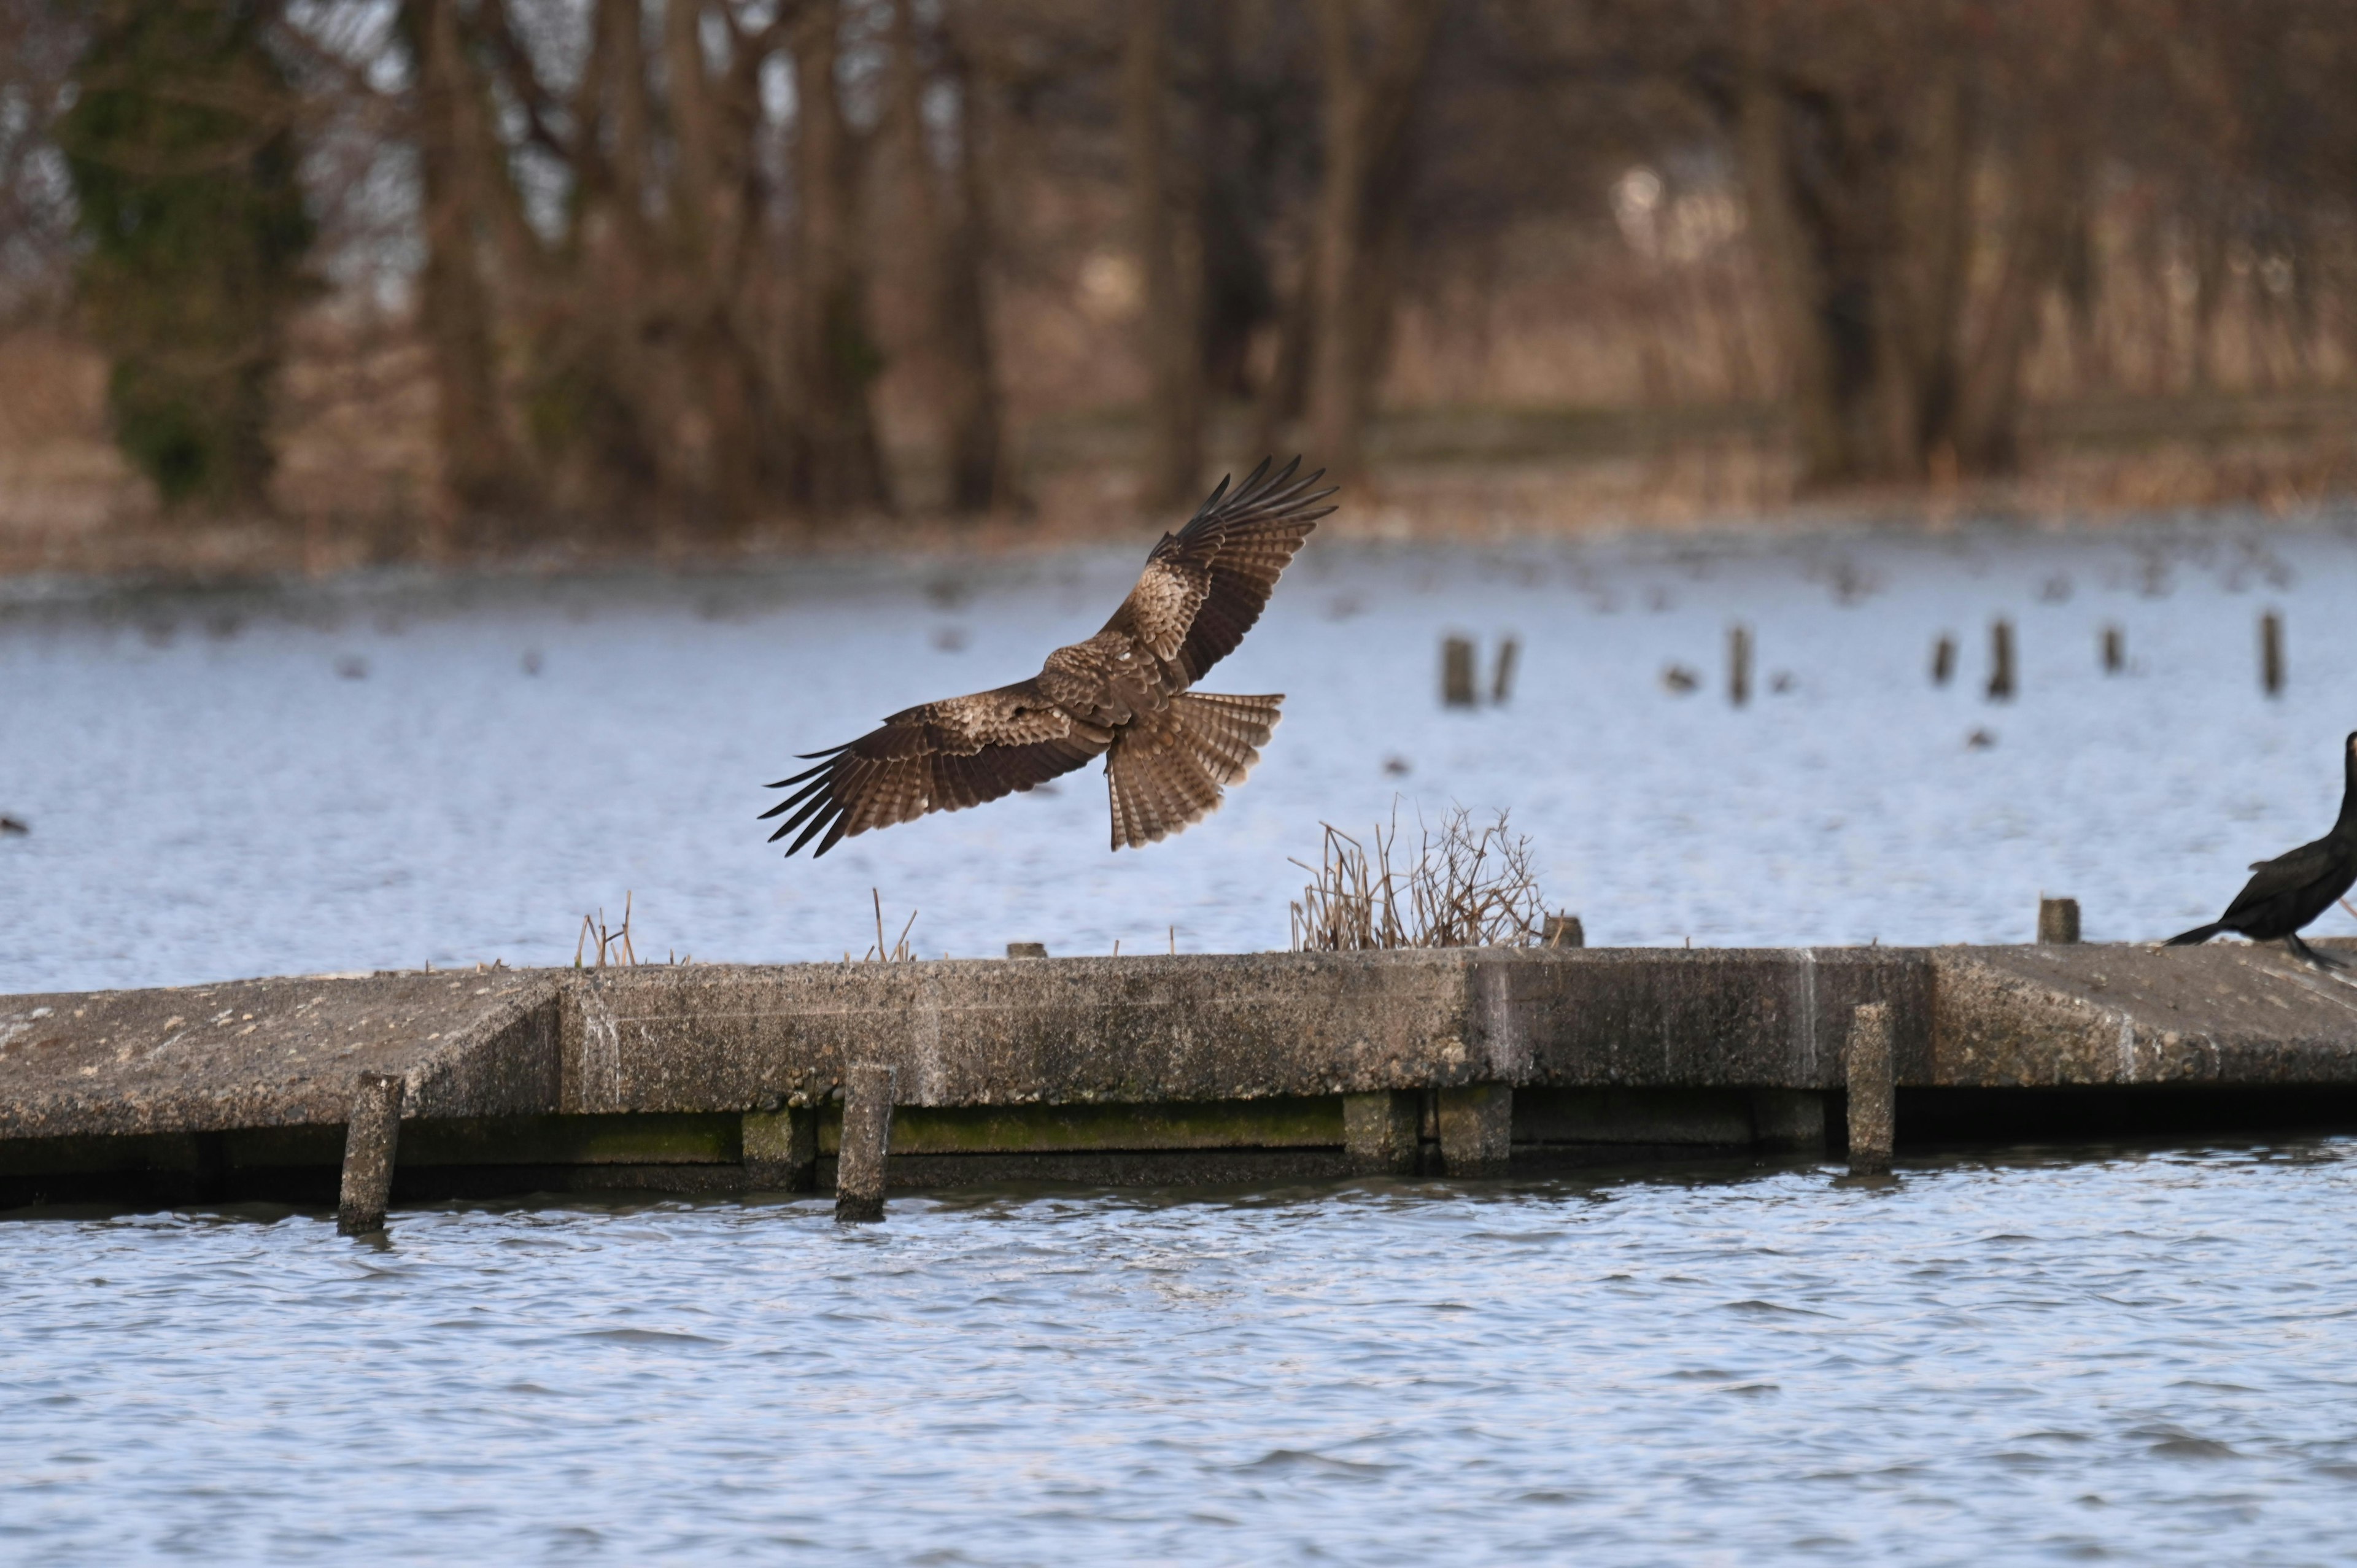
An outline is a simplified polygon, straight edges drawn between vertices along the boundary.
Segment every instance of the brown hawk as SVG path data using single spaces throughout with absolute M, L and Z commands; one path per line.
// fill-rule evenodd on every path
M 1189 522 L 1155 545 L 1137 585 L 1098 634 L 1049 654 L 1039 675 L 1006 687 L 908 708 L 855 742 L 802 757 L 819 765 L 768 788 L 801 788 L 761 817 L 790 813 L 770 842 L 800 830 L 788 856 L 816 840 L 815 859 L 845 837 L 1028 789 L 1105 756 L 1114 849 L 1142 846 L 1184 829 L 1221 805 L 1223 786 L 1243 780 L 1278 721 L 1282 695 L 1236 696 L 1191 692 L 1202 673 L 1234 649 L 1259 617 L 1281 573 L 1329 506 L 1316 505 L 1335 489 L 1313 489 L 1323 470 L 1297 479 L 1298 457 L 1273 475 L 1266 459 L 1232 493 L 1225 478 Z

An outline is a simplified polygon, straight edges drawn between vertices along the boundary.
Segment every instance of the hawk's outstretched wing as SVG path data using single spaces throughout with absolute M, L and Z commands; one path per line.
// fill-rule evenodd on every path
M 1114 621 L 1127 620 L 1142 642 L 1181 678 L 1171 685 L 1183 690 L 1234 649 L 1262 612 L 1281 573 L 1319 520 L 1336 509 L 1317 504 L 1337 489 L 1313 489 L 1324 470 L 1296 480 L 1298 456 L 1272 476 L 1266 459 L 1231 494 L 1225 478 L 1192 520 L 1176 534 L 1166 534 L 1151 553 L 1145 571 Z
M 771 836 L 772 843 L 799 828 L 801 832 L 785 854 L 791 856 L 817 836 L 816 859 L 843 838 L 936 811 L 963 809 L 1019 791 L 1078 768 L 1108 749 L 1112 732 L 1080 722 L 1050 702 L 1033 680 L 982 693 L 928 703 L 891 715 L 881 727 L 850 743 L 803 757 L 819 765 L 769 788 L 802 787 L 762 818 L 792 812 Z

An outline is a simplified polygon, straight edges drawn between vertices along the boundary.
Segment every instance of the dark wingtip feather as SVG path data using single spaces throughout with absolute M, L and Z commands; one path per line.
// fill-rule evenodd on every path
M 831 822 L 841 816 L 841 807 L 829 800 L 829 810 L 821 811 L 812 819 L 802 833 L 785 853 L 789 858 L 797 854 L 816 835 Z M 822 854 L 825 852 L 823 847 L 818 853 Z
M 829 832 L 813 854 L 813 860 L 823 856 L 843 838 L 847 823 L 847 817 L 838 813 Z

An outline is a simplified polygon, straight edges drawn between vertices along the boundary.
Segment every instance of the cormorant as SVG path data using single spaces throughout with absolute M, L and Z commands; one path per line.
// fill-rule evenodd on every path
M 2348 966 L 2314 950 L 2297 934 L 2357 884 L 2357 732 L 2345 741 L 2345 793 L 2335 825 L 2325 836 L 2276 858 L 2254 864 L 2251 880 L 2217 921 L 2171 938 L 2166 945 L 2196 945 L 2222 931 L 2233 931 L 2256 941 L 2282 939 L 2292 950 L 2319 967 L 2331 969 Z

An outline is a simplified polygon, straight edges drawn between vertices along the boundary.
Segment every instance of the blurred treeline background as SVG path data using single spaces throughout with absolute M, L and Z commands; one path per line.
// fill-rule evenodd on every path
M 704 549 L 938 531 L 1083 532 L 1188 503 L 1221 466 L 1296 447 L 1364 485 L 1354 527 L 1446 532 L 1760 516 L 1802 504 L 2038 513 L 2235 502 L 2306 507 L 2357 478 L 2357 8 L 2341 0 L 0 0 L 0 566 L 299 556 L 310 564 L 545 550 Z

